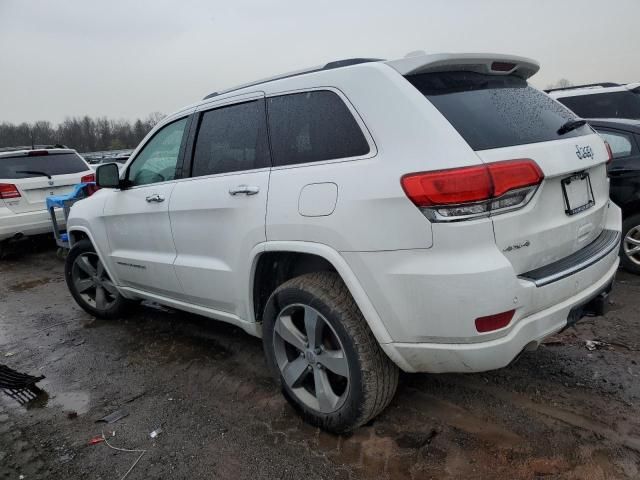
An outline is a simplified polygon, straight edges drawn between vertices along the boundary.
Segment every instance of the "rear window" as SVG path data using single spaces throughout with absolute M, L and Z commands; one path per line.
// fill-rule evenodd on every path
M 62 153 L 38 156 L 0 157 L 0 178 L 5 179 L 13 179 L 30 178 L 41 176 L 45 173 L 51 176 L 78 173 L 89 170 L 86 164 L 77 154 L 71 153 Z M 28 171 L 35 173 L 24 173 Z
M 360 156 L 368 154 L 370 149 L 366 139 L 355 119 L 340 97 L 333 92 L 321 90 L 273 97 L 268 99 L 268 114 L 270 135 L 274 166 L 288 165 Z
M 422 93 L 444 116 L 474 150 L 482 150 L 556 140 L 594 133 L 588 126 L 581 127 L 562 135 L 557 134 L 559 128 L 568 121 L 576 118 L 574 114 L 542 92 L 529 86 L 525 80 L 512 75 L 500 76 L 461 71 L 419 74 L 406 77 L 408 81 Z
M 582 95 L 559 98 L 557 99 L 578 115 L 584 118 L 625 118 L 640 119 L 640 95 L 629 91 L 616 92 Z

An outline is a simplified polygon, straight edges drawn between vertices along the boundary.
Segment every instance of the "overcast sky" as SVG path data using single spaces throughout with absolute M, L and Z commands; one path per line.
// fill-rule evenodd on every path
M 639 40 L 640 0 L 403 0 L 279 1 L 239 0 L 223 2 L 207 0 L 0 0 L 0 121 L 63 120 L 66 116 L 85 115 L 132 119 L 157 111 L 168 113 L 202 98 L 208 93 L 253 80 L 338 59 L 360 56 L 394 59 L 419 49 L 429 53 L 474 51 L 509 53 L 531 57 L 542 63 L 541 71 L 531 81 L 541 89 L 563 77 L 580 84 L 599 81 L 640 82 Z

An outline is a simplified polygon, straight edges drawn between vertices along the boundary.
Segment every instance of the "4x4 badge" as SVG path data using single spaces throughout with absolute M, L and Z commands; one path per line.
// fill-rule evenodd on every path
M 591 158 L 591 159 L 595 158 L 591 147 L 587 145 L 588 146 L 581 147 L 577 145 L 576 146 L 576 154 L 579 159 Z

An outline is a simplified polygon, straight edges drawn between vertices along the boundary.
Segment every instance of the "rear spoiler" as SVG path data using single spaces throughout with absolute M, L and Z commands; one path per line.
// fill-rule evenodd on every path
M 534 60 L 523 57 L 507 55 L 482 53 L 476 54 L 462 54 L 440 54 L 415 56 L 384 62 L 404 76 L 433 72 L 458 71 L 470 71 L 481 73 L 499 75 L 515 75 L 526 80 L 537 72 L 541 66 Z

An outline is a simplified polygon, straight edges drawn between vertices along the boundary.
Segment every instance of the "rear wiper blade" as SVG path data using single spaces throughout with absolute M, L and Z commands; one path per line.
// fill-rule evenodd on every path
M 561 126 L 557 131 L 558 135 L 563 135 L 571 131 L 583 126 L 587 124 L 587 121 L 583 119 L 578 119 L 576 120 L 570 120 Z
M 28 174 L 32 175 L 45 176 L 50 179 L 52 179 L 51 175 L 43 171 L 29 170 L 19 170 L 15 172 L 17 173 Z

